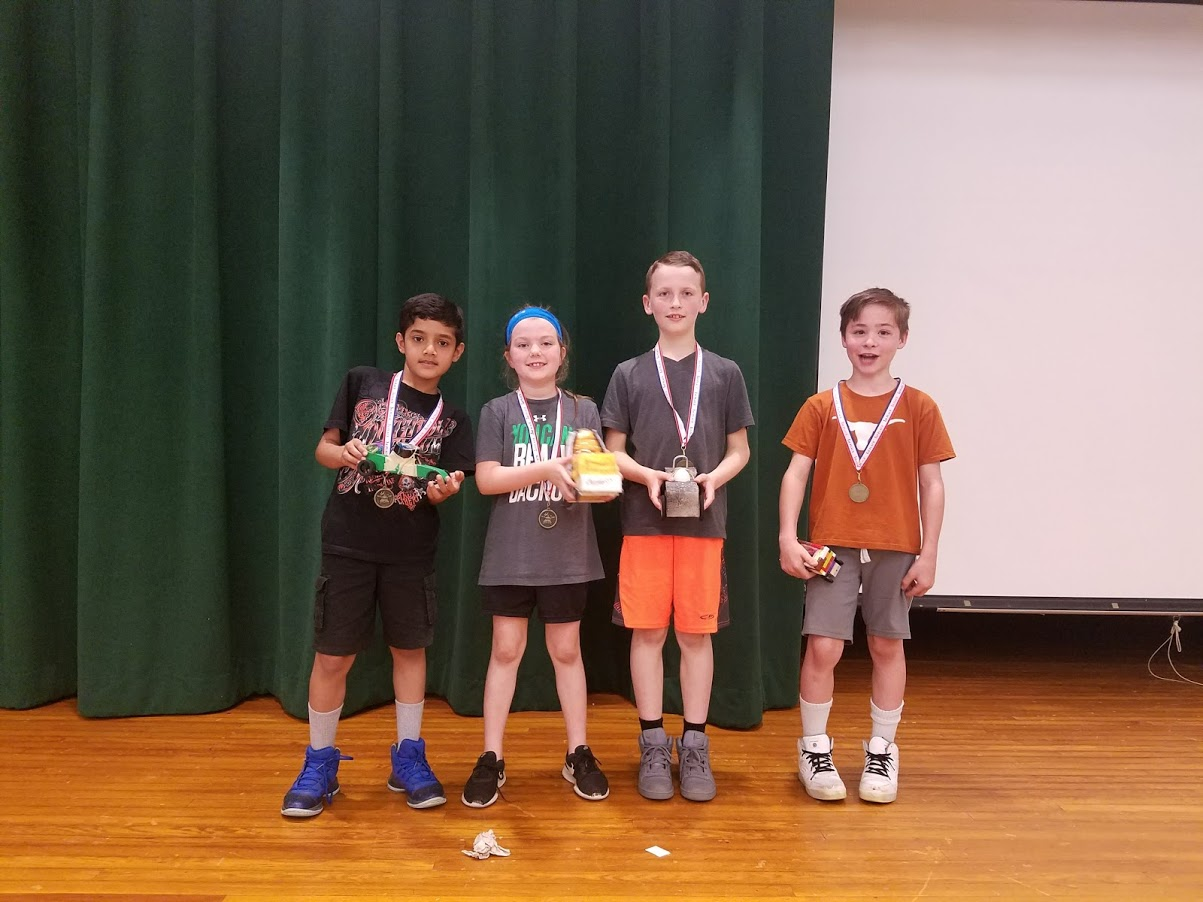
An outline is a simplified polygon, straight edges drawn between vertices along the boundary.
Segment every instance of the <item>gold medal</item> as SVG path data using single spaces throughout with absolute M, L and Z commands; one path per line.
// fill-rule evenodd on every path
M 374 494 L 373 498 L 376 505 L 382 509 L 387 509 L 394 505 L 396 501 L 396 496 L 393 491 L 387 488 L 381 488 Z
M 859 481 L 850 486 L 848 493 L 851 500 L 856 503 L 862 503 L 868 500 L 870 493 L 868 486 Z
M 558 521 L 558 517 L 555 511 L 549 507 L 542 510 L 538 516 L 538 522 L 541 527 L 545 529 L 551 529 L 555 527 Z

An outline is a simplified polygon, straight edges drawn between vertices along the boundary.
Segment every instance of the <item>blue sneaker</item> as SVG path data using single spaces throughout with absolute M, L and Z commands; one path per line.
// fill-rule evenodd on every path
M 388 780 L 388 788 L 395 792 L 404 792 L 407 796 L 407 804 L 414 809 L 430 808 L 445 804 L 446 798 L 443 787 L 433 773 L 426 759 L 424 739 L 412 740 L 407 739 L 391 746 L 392 771 Z
M 340 789 L 337 776 L 340 761 L 353 759 L 347 756 L 342 756 L 337 748 L 329 747 L 318 750 L 307 746 L 303 768 L 283 800 L 281 814 L 291 817 L 312 817 L 322 813 L 325 803 L 331 802 L 333 797 Z

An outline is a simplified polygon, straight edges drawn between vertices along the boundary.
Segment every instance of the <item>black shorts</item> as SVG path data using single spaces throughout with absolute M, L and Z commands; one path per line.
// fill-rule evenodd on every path
M 585 613 L 588 591 L 588 582 L 563 585 L 541 586 L 481 586 L 482 610 L 490 615 L 528 618 L 537 606 L 540 619 L 545 623 L 564 623 L 580 621 Z
M 379 607 L 385 641 L 389 646 L 402 649 L 426 648 L 432 643 L 437 613 L 437 599 L 435 573 L 415 577 L 411 564 L 382 564 L 338 555 L 322 554 L 321 574 L 317 577 L 314 610 L 314 647 L 317 652 L 330 655 L 356 654 L 368 647 L 374 637 L 377 607 Z

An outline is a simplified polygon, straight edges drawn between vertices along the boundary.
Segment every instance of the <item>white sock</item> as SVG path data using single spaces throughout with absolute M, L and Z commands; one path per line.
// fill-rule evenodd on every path
M 870 702 L 872 725 L 872 736 L 878 736 L 890 743 L 894 742 L 898 726 L 901 720 L 903 703 L 893 710 L 884 710 L 878 707 L 871 698 Z
M 398 744 L 407 739 L 416 741 L 420 739 L 424 702 L 409 704 L 395 700 Z
M 310 746 L 315 750 L 333 746 L 342 709 L 342 705 L 330 712 L 317 712 L 310 706 L 308 707 L 310 736 Z
M 824 703 L 811 703 L 806 701 L 799 695 L 803 737 L 826 735 L 828 718 L 833 700 L 829 700 Z

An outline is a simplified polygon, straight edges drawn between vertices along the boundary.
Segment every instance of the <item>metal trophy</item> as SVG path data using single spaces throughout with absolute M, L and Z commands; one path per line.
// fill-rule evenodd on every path
M 697 475 L 697 470 L 683 453 L 675 458 L 672 466 L 665 468 L 670 477 L 661 485 L 661 509 L 663 518 L 701 518 L 701 501 L 700 486 L 693 480 Z

